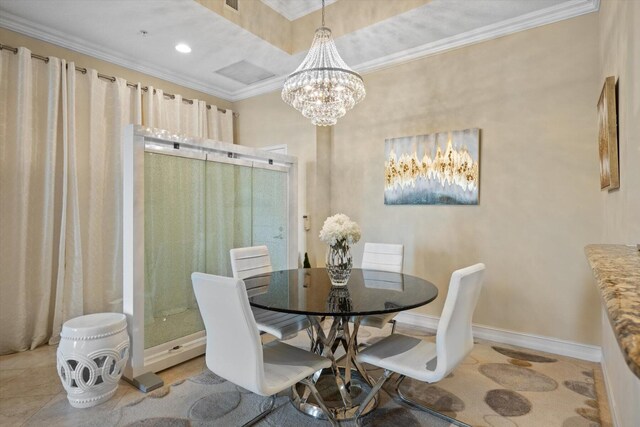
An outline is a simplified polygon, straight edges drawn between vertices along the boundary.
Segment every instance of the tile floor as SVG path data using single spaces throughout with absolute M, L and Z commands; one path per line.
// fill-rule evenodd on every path
M 66 400 L 66 393 L 63 388 L 56 372 L 56 351 L 57 347 L 44 345 L 34 350 L 0 357 L 0 426 L 21 426 L 27 424 L 42 409 L 53 405 L 62 400 Z M 206 364 L 202 356 L 158 373 L 166 384 L 172 384 L 179 380 L 188 378 L 201 372 Z M 121 384 L 114 397 L 103 405 L 111 405 L 114 409 L 143 398 L 144 394 L 121 379 Z M 67 423 L 62 422 L 58 425 L 82 425 L 79 423 Z M 69 412 L 77 411 L 67 404 Z

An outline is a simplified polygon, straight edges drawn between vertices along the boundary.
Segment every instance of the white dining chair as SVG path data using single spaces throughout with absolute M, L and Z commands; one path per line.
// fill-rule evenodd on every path
M 396 383 L 396 388 L 401 399 L 422 409 L 455 424 L 460 425 L 458 421 L 423 406 L 403 395 L 399 388 L 401 382 L 406 377 L 429 383 L 438 382 L 447 376 L 471 351 L 474 345 L 472 329 L 472 318 L 481 290 L 485 268 L 484 264 L 481 263 L 455 271 L 452 275 L 446 300 L 437 329 L 435 343 L 399 334 L 391 335 L 363 350 L 357 356 L 357 360 L 362 363 L 367 363 L 384 369 L 384 372 L 363 402 L 360 407 L 364 409 L 389 377 L 395 372 L 401 376 Z M 356 414 L 356 420 L 361 415 L 359 410 Z
M 306 316 L 302 315 L 276 312 L 255 307 L 251 307 L 258 329 L 279 339 L 284 340 L 295 337 L 299 332 L 310 327 L 310 322 Z M 272 267 L 267 246 L 257 246 L 231 249 L 230 253 L 232 272 L 234 278 L 244 279 L 248 277 L 253 276 L 272 273 Z
M 392 244 L 370 243 L 365 243 L 362 263 L 361 268 L 364 270 L 373 270 L 397 273 L 402 273 L 403 267 L 403 244 Z M 380 314 L 365 316 L 361 319 L 361 325 L 382 329 L 387 323 L 392 322 L 392 335 L 395 331 L 396 323 L 394 319 L 397 313 L 391 313 L 387 314 Z
M 218 276 L 196 272 L 191 275 L 194 291 L 206 331 L 206 365 L 215 374 L 241 387 L 259 395 L 272 397 L 268 408 L 244 425 L 253 425 L 273 410 L 276 394 L 298 383 L 305 384 L 332 425 L 338 425 L 330 411 L 326 407 L 311 378 L 314 373 L 322 369 L 331 367 L 331 360 L 321 356 L 278 341 L 262 345 L 257 327 L 248 300 L 247 292 L 244 283 L 241 279 Z

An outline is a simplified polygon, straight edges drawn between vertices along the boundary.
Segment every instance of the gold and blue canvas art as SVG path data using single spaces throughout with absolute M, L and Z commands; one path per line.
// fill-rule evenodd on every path
M 417 204 L 438 205 L 477 205 L 479 185 L 479 156 L 480 152 L 479 139 L 480 129 L 475 128 L 457 131 L 443 132 L 417 136 L 385 139 L 385 181 L 384 200 L 386 205 L 413 205 Z

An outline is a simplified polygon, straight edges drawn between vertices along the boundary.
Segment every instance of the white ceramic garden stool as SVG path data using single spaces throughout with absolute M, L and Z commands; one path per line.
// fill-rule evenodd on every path
M 116 391 L 121 377 L 129 356 L 129 337 L 127 331 L 127 324 L 125 315 L 120 313 L 97 313 L 74 318 L 64 323 L 61 334 L 61 340 L 57 352 L 57 370 L 71 405 L 77 408 L 88 408 L 104 402 L 110 398 Z

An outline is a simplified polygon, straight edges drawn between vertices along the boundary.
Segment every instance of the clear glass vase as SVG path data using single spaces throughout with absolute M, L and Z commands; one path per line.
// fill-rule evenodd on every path
M 331 282 L 333 286 L 345 286 L 347 283 L 351 273 L 352 267 L 352 258 L 349 246 L 346 244 L 339 244 L 331 246 L 329 248 L 326 259 L 326 268 Z

